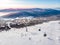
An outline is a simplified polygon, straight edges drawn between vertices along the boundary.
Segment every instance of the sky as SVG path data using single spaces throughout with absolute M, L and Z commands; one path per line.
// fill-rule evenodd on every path
M 11 8 L 58 8 L 56 7 L 60 8 L 59 4 L 60 6 L 60 0 L 0 0 L 0 9 Z

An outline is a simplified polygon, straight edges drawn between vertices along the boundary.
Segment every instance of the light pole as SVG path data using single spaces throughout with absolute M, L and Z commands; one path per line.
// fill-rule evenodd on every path
M 25 24 L 26 32 L 28 32 L 27 25 L 26 21 L 27 23 L 27 18 L 25 16 Z M 25 13 L 22 14 L 25 15 Z
M 25 16 L 25 24 L 26 32 L 28 32 L 27 24 L 27 20 Z

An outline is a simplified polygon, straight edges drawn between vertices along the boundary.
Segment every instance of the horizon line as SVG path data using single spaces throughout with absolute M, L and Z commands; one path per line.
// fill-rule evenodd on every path
M 31 7 L 29 8 L 0 8 L 1 9 L 26 9 L 37 8 L 41 8 L 39 7 Z M 53 7 L 56 8 L 60 8 L 60 7 Z M 43 10 L 45 7 L 44 8 L 41 7 Z M 50 8 L 51 8 L 51 7 L 50 6 Z

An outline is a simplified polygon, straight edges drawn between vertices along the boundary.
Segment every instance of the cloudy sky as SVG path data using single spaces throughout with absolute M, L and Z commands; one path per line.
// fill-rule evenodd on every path
M 0 0 L 0 9 L 9 8 L 54 8 L 58 7 L 59 9 L 60 5 L 60 0 Z

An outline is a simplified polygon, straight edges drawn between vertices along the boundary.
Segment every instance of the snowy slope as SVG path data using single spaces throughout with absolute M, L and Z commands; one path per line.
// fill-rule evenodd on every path
M 0 32 L 0 45 L 60 45 L 60 24 L 59 23 L 60 21 L 52 21 L 48 22 L 45 22 L 45 23 L 32 26 L 27 27 L 28 31 L 29 32 L 26 32 L 26 28 L 15 29 L 13 28 L 10 30 L 6 32 L 7 31 Z M 47 34 L 46 38 L 45 36 L 44 38 L 44 34 Z M 41 29 L 41 31 L 38 31 L 38 29 Z

